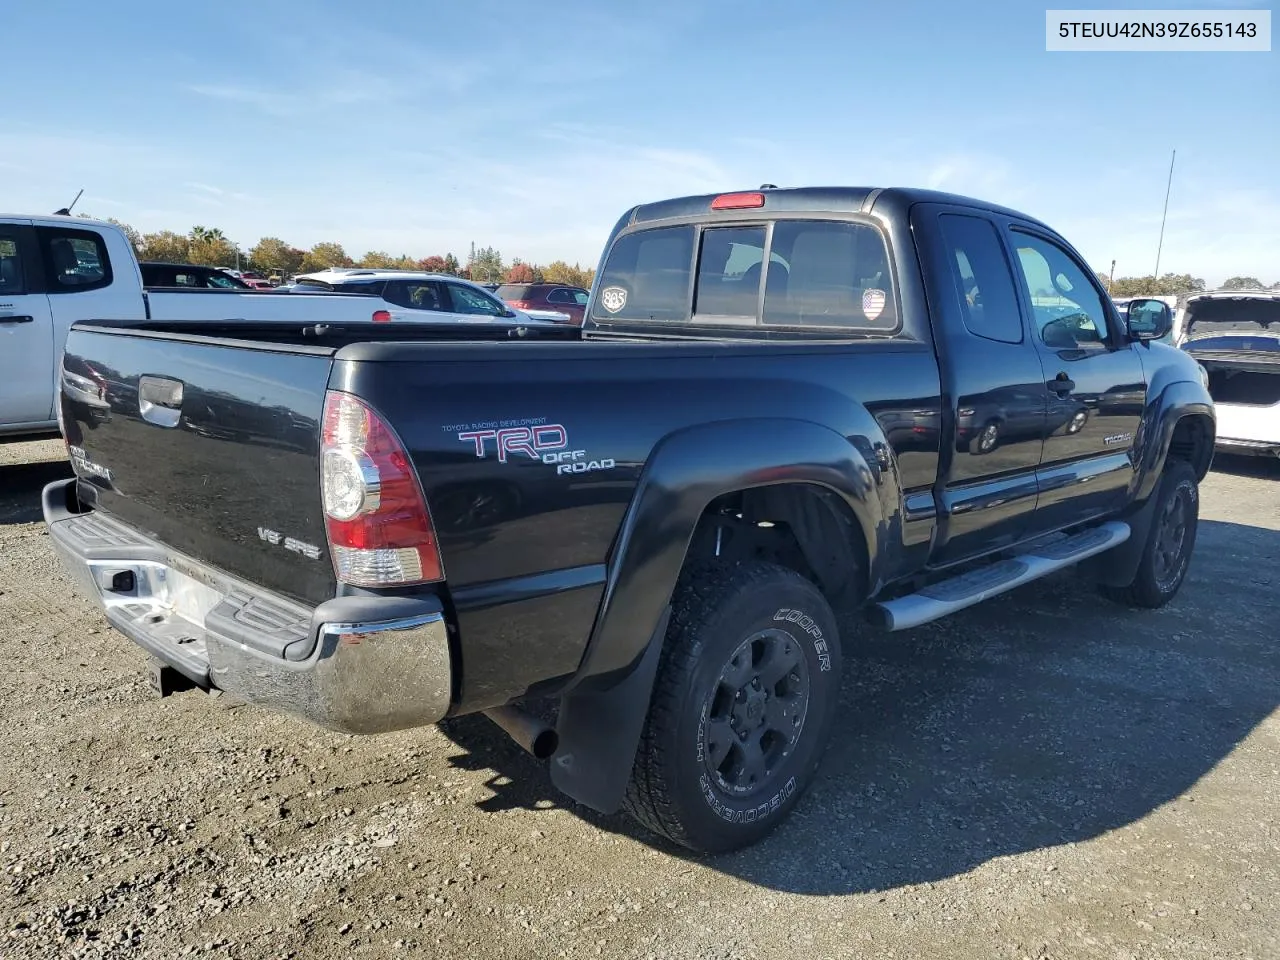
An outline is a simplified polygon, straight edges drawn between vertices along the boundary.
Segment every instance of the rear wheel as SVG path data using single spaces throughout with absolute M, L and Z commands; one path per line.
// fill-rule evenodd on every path
M 723 852 L 751 844 L 769 833 L 786 817 L 814 776 L 827 741 L 838 698 L 841 661 L 834 616 L 818 588 L 797 573 L 771 563 L 751 562 L 734 565 L 699 566 L 682 576 L 626 801 L 627 811 L 648 828 L 699 852 Z
M 1199 500 L 1197 478 L 1191 464 L 1182 460 L 1169 460 L 1155 495 L 1154 513 L 1134 579 L 1128 585 L 1117 587 L 1104 585 L 1100 589 L 1105 596 L 1117 602 L 1140 608 L 1158 608 L 1172 600 L 1185 580 L 1196 538 Z

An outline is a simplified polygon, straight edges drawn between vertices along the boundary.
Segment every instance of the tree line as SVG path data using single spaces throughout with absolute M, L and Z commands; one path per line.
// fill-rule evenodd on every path
M 340 242 L 320 242 L 305 251 L 275 237 L 264 237 L 244 253 L 217 228 L 195 226 L 185 235 L 167 231 L 143 234 L 127 224 L 111 219 L 126 234 L 140 260 L 188 263 L 211 266 L 252 270 L 266 276 L 286 277 L 336 267 L 354 267 L 415 270 L 454 275 L 479 282 L 537 283 L 546 282 L 590 288 L 596 270 L 558 260 L 542 266 L 514 258 L 508 264 L 499 251 L 489 246 L 476 248 L 464 264 L 452 252 L 417 258 L 404 254 L 395 256 L 383 251 L 369 251 L 357 259 L 349 256 Z M 1178 296 L 1205 291 L 1206 282 L 1189 274 L 1112 278 L 1099 271 L 1100 280 L 1112 297 Z M 1237 276 L 1225 280 L 1220 289 L 1280 290 L 1280 280 L 1269 286 L 1255 277 Z
M 451 252 L 418 258 L 404 254 L 394 256 L 384 251 L 370 251 L 355 259 L 337 242 L 322 242 L 304 250 L 276 237 L 263 237 L 247 251 L 241 251 L 220 229 L 196 225 L 183 235 L 169 230 L 143 234 L 130 225 L 114 219 L 108 219 L 125 233 L 139 260 L 194 264 L 261 273 L 265 277 L 285 277 L 337 267 L 417 270 L 457 276 L 479 282 L 554 283 L 590 288 L 595 270 L 558 260 L 545 265 L 531 264 L 516 258 L 507 263 L 500 252 L 492 247 L 476 248 L 465 264 Z
M 1149 296 L 1182 296 L 1206 291 L 1206 282 L 1189 274 L 1166 273 L 1158 278 L 1152 275 L 1111 279 L 1107 274 L 1098 272 L 1099 278 L 1112 297 L 1123 298 Z M 1234 276 L 1224 281 L 1218 289 L 1249 290 L 1280 290 L 1280 281 L 1269 286 L 1255 277 L 1245 276 Z

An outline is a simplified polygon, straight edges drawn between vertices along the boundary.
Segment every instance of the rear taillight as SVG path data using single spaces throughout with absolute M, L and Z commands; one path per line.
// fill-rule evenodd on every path
M 372 313 L 372 322 L 390 322 L 392 319 L 391 312 L 384 310 L 378 310 Z
M 349 584 L 366 587 L 389 587 L 443 580 L 442 563 L 430 515 L 413 468 L 401 443 L 377 414 L 356 397 L 336 390 L 326 394 L 321 450 L 322 493 L 329 541 L 338 579 Z

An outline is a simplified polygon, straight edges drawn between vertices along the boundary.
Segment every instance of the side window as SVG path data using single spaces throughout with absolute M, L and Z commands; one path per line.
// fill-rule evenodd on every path
M 643 230 L 622 236 L 613 245 L 599 281 L 593 316 L 600 320 L 685 321 L 688 317 L 688 299 L 695 232 L 691 225 Z
M 232 289 L 243 289 L 234 279 L 227 275 L 215 270 L 208 273 L 206 277 L 206 285 L 211 288 Z
M 1012 236 L 1031 302 L 1032 312 L 1038 333 L 1043 343 L 1052 349 L 1073 349 L 1078 347 L 1104 343 L 1108 337 L 1106 313 L 1101 297 L 1084 272 L 1067 253 L 1054 243 L 1032 235 L 1015 231 Z
M 22 295 L 26 290 L 22 263 L 19 252 L 19 241 L 16 233 L 0 231 L 0 297 Z
M 384 281 L 355 281 L 341 283 L 334 285 L 333 290 L 338 292 L 371 296 L 383 296 Z
M 460 314 L 502 317 L 507 314 L 507 308 L 496 300 L 475 289 L 457 283 L 448 283 L 447 287 L 452 301 L 452 312 Z
M 589 296 L 587 292 L 579 290 L 571 291 L 572 302 L 573 302 L 580 306 L 585 306 L 589 300 Z
M 447 309 L 440 283 L 433 281 L 398 280 L 388 282 L 383 293 L 384 298 L 390 303 L 409 309 L 432 311 L 446 311 Z
M 49 294 L 80 292 L 101 288 L 110 284 L 112 277 L 110 261 L 101 235 L 93 231 L 38 226 L 37 231 L 44 256 Z
M 704 229 L 698 265 L 694 310 L 695 318 L 715 318 L 721 322 L 728 320 L 745 320 L 754 325 L 756 321 L 767 230 L 762 226 L 746 227 L 721 227 Z
M 985 219 L 968 215 L 942 214 L 939 219 L 943 238 L 947 247 L 953 281 L 965 326 L 970 333 L 986 339 L 1011 343 L 1022 342 L 1023 333 L 1014 280 L 995 225 Z
M 764 307 L 764 323 L 769 325 L 834 327 L 891 332 L 899 325 L 886 245 L 882 234 L 871 225 L 843 222 L 813 221 L 778 221 L 774 228 Z
M 560 303 L 565 304 L 573 302 L 570 291 L 558 288 L 549 292 L 546 299 L 550 303 Z

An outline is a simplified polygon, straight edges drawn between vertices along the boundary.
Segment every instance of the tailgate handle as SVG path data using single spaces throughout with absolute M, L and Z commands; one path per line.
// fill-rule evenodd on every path
M 139 382 L 139 403 L 141 416 L 149 422 L 165 428 L 176 427 L 181 417 L 181 407 L 183 400 L 184 386 L 181 381 L 161 377 L 143 376 Z

